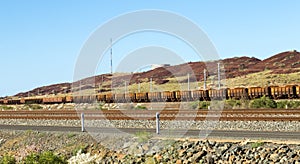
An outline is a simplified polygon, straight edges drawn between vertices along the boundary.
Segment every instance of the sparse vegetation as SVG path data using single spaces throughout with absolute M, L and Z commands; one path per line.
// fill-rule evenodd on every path
M 5 110 L 13 110 L 14 108 L 12 106 L 2 105 L 1 104 L 0 109 Z
M 190 103 L 190 108 L 193 109 L 199 109 L 199 105 L 200 101 L 194 101 Z
M 43 164 L 47 164 L 51 163 L 56 164 L 63 164 L 67 163 L 66 159 L 64 157 L 56 155 L 49 151 L 47 151 L 40 154 L 37 154 L 33 153 L 29 155 L 24 159 L 24 163 L 29 164 L 38 164 L 36 163 Z
M 78 145 L 80 146 L 76 146 L 74 150 L 72 150 L 72 154 L 73 156 L 76 155 L 80 150 L 82 153 L 86 153 L 88 148 L 88 145 Z
M 73 133 L 68 133 L 67 137 L 70 138 L 72 138 L 77 135 Z
M 258 99 L 252 100 L 250 103 L 250 107 L 253 108 L 276 108 L 277 106 L 276 102 L 274 100 L 264 96 Z
M 211 103 L 208 101 L 194 101 L 189 104 L 191 109 L 208 109 L 208 105 L 209 107 Z
M 147 107 L 143 106 L 139 104 L 135 106 L 134 109 L 141 110 L 147 110 Z
M 147 141 L 152 137 L 150 132 L 143 131 L 141 132 L 136 132 L 135 135 L 138 139 L 138 142 L 146 142 Z
M 26 109 L 36 110 L 43 109 L 43 107 L 41 105 L 37 104 L 25 104 L 24 107 Z
M 0 164 L 15 164 L 16 162 L 16 160 L 13 156 L 9 155 L 4 155 L 0 160 Z
M 264 143 L 260 141 L 256 141 L 258 142 L 251 143 L 251 148 L 259 148 L 257 147 L 263 146 Z
M 283 101 L 278 101 L 277 104 L 277 108 L 284 108 L 293 109 L 300 108 L 300 101 L 291 101 L 285 100 Z
M 210 102 L 208 101 L 201 101 L 199 104 L 199 109 L 208 109 L 208 106 L 210 106 Z

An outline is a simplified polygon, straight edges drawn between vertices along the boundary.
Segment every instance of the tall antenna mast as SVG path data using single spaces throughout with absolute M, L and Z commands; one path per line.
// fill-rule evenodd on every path
M 112 57 L 112 52 L 113 54 L 112 49 L 112 38 L 110 39 L 111 45 L 110 58 L 110 63 L 111 71 L 111 75 L 113 73 L 112 62 L 113 64 Z

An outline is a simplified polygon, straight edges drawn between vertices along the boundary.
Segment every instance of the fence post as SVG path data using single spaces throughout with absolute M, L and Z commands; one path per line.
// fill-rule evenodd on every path
M 84 132 L 85 131 L 84 124 L 84 113 L 81 113 L 81 131 Z
M 159 126 L 160 117 L 159 119 L 160 113 L 158 112 L 156 112 L 156 133 L 159 134 L 160 132 L 160 124 Z

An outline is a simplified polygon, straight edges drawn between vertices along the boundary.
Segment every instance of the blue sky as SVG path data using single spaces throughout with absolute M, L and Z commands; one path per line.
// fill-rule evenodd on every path
M 117 16 L 138 10 L 149 9 L 155 9 L 169 11 L 185 17 L 197 24 L 207 35 L 216 48 L 221 58 L 240 56 L 249 56 L 264 59 L 280 52 L 295 49 L 300 51 L 300 21 L 300 1 L 294 0 L 269 0 L 261 1 L 257 0 L 245 1 L 232 0 L 224 1 L 211 0 L 207 1 L 193 0 L 189 1 L 171 0 L 136 1 L 130 0 L 126 1 L 104 1 L 54 0 L 48 1 L 28 0 L 24 1 L 18 0 L 1 0 L 0 5 L 0 55 L 1 59 L 0 70 L 1 77 L 0 82 L 0 96 L 11 95 L 45 85 L 64 82 L 72 82 L 75 64 L 83 44 L 96 29 L 106 22 Z M 121 40 L 114 45 L 115 65 L 119 62 L 123 55 L 144 46 L 151 45 L 165 46 L 170 37 L 157 34 L 149 34 L 140 34 Z M 173 50 L 177 53 L 183 53 L 184 61 L 194 61 L 198 60 L 189 48 L 173 38 L 168 48 Z M 109 69 L 98 70 L 98 73 L 109 72 Z M 104 59 L 100 64 L 108 61 Z

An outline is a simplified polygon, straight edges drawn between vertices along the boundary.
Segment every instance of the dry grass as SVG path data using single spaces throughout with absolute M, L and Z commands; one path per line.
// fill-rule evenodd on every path
M 271 74 L 271 71 L 262 71 L 264 72 L 254 73 L 239 77 L 227 79 L 222 79 L 221 83 L 223 87 L 233 88 L 238 87 L 263 86 L 261 87 L 276 85 L 280 86 L 290 84 L 295 84 L 300 85 L 300 72 L 287 74 Z M 187 90 L 188 84 L 179 81 L 187 81 L 187 76 L 172 78 L 168 78 L 169 82 L 161 85 L 158 85 L 153 82 L 152 88 L 152 92 L 159 91 L 157 92 L 166 91 Z M 218 88 L 217 76 L 211 76 L 207 78 L 207 88 Z M 198 82 L 190 82 L 190 90 L 203 89 L 204 81 Z M 150 84 L 147 79 L 145 82 L 140 83 L 140 92 L 150 92 Z M 100 86 L 100 88 L 83 90 L 79 93 L 89 95 L 87 94 L 92 94 L 96 93 L 98 89 L 111 89 L 109 88 L 105 88 Z M 139 84 L 133 84 L 127 87 L 127 92 L 138 92 Z M 125 85 L 122 86 L 114 87 L 113 90 L 114 93 L 125 93 Z M 103 83 L 103 86 L 110 86 L 111 82 L 108 81 Z M 103 92 L 106 93 L 108 92 Z

